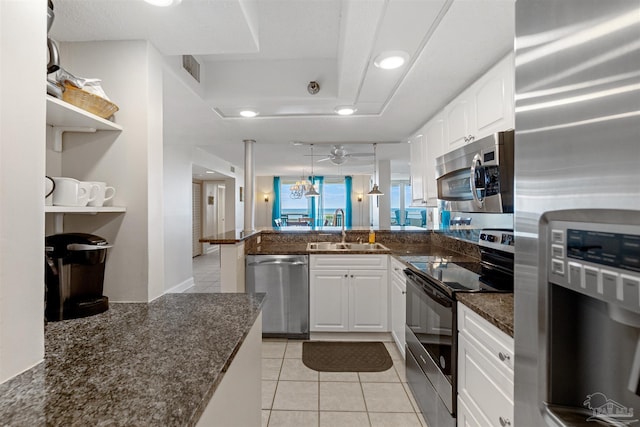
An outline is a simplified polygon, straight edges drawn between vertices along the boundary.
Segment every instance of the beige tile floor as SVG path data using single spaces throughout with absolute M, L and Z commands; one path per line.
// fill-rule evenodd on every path
M 388 371 L 375 373 L 337 373 L 317 372 L 306 367 L 302 361 L 302 341 L 277 339 L 264 339 L 262 345 L 262 426 L 267 427 L 361 427 L 425 427 L 426 423 L 419 412 L 406 382 L 403 357 L 392 342 L 384 342 L 395 364 Z

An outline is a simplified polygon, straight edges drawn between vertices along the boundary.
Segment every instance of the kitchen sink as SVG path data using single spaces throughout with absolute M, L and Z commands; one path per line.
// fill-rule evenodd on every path
M 371 244 L 367 243 L 351 243 L 329 242 L 315 242 L 313 243 L 308 243 L 307 247 L 307 251 L 338 251 L 342 252 L 353 251 L 387 251 L 390 249 L 379 243 L 375 243 Z

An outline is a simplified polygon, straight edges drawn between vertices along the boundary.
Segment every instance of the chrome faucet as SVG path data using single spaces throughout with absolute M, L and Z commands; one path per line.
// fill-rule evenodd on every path
M 338 213 L 341 213 L 342 217 L 342 224 L 341 237 L 342 235 L 341 243 L 344 244 L 346 240 L 346 234 L 345 229 L 346 219 L 345 214 L 342 208 L 338 208 L 334 213 L 333 224 L 333 226 L 337 226 L 337 217 Z

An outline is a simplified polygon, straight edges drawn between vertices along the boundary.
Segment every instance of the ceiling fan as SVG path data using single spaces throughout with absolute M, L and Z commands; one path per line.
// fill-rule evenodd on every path
M 373 153 L 350 153 L 345 149 L 343 145 L 333 145 L 329 153 L 323 157 L 317 162 L 328 161 L 335 165 L 340 165 L 344 163 L 348 160 L 354 160 L 361 157 L 373 157 Z

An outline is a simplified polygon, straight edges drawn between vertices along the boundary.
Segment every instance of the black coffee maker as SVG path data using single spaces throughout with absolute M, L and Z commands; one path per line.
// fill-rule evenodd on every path
M 90 316 L 106 311 L 108 307 L 108 298 L 102 295 L 106 262 L 107 249 L 112 247 L 104 238 L 95 235 L 82 233 L 65 233 L 48 236 L 45 240 L 46 254 L 46 292 L 45 313 L 47 321 L 55 321 Z

